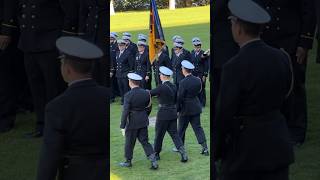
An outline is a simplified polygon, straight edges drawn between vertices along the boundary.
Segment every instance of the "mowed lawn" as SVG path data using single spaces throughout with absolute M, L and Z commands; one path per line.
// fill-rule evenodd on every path
M 119 127 L 122 108 L 118 98 L 115 103 L 111 104 L 110 133 L 110 160 L 112 179 L 117 179 L 113 177 L 126 180 L 137 180 L 186 179 L 195 180 L 199 179 L 208 180 L 210 175 L 210 157 L 202 156 L 200 153 L 201 147 L 198 143 L 190 125 L 186 134 L 186 147 L 190 160 L 186 163 L 181 163 L 179 154 L 172 151 L 173 144 L 170 136 L 166 134 L 163 145 L 163 149 L 160 156 L 159 169 L 156 171 L 149 170 L 150 164 L 145 155 L 141 145 L 137 140 L 132 161 L 133 165 L 132 169 L 118 167 L 118 163 L 124 160 L 124 138 L 121 134 Z M 185 48 L 192 51 L 192 46 L 191 39 L 197 36 L 203 41 L 203 49 L 209 49 L 210 43 L 209 5 L 205 7 L 178 9 L 174 11 L 164 10 L 159 10 L 160 17 L 166 40 L 169 49 L 172 49 L 172 36 L 177 35 L 182 36 L 185 41 Z M 111 17 L 111 32 L 117 32 L 121 37 L 123 32 L 130 32 L 133 36 L 133 42 L 137 42 L 137 34 L 142 33 L 148 35 L 149 19 L 149 12 L 139 12 L 119 13 Z M 209 81 L 207 84 L 207 102 L 208 106 L 204 109 L 201 118 L 201 122 L 206 134 L 209 147 L 210 143 L 210 96 Z M 149 143 L 154 144 L 155 127 L 149 127 Z M 157 99 L 153 97 L 153 110 L 151 116 L 155 116 L 158 109 L 157 104 Z

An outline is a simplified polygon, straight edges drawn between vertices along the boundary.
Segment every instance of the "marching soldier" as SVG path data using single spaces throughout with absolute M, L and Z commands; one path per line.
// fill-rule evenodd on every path
M 107 88 L 100 86 L 92 79 L 91 72 L 95 61 L 103 56 L 103 52 L 96 46 L 82 39 L 73 37 L 62 37 L 57 40 L 57 47 L 62 53 L 61 65 L 62 75 L 69 87 L 64 93 L 53 100 L 46 106 L 46 120 L 43 143 L 38 167 L 37 180 L 55 180 L 56 178 L 60 180 L 96 180 L 107 179 L 108 174 L 107 133 L 107 129 L 108 105 L 109 91 Z
M 267 0 L 259 1 L 266 10 L 271 14 L 272 18 L 270 22 L 266 24 L 262 33 L 262 39 L 268 44 L 276 48 L 282 48 L 289 53 L 293 63 L 295 81 L 292 95 L 285 104 L 283 111 L 287 119 L 292 139 L 294 145 L 300 145 L 304 143 L 307 126 L 307 112 L 306 91 L 305 86 L 307 59 L 308 52 L 312 47 L 315 28 L 314 4 L 312 0 L 300 0 L 294 1 L 280 0 L 275 2 Z
M 280 111 L 285 99 L 290 93 L 290 88 L 293 84 L 292 75 L 290 71 L 290 66 L 289 54 L 269 46 L 259 38 L 262 25 L 270 21 L 270 15 L 261 7 L 251 0 L 231 0 L 229 3 L 229 8 L 232 13 L 230 17 L 234 39 L 239 45 L 240 49 L 239 53 L 226 63 L 223 68 L 222 73 L 221 90 L 218 97 L 216 120 L 216 132 L 214 135 L 216 144 L 214 152 L 214 161 L 221 160 L 221 180 L 244 180 L 253 179 L 276 180 L 288 180 L 288 167 L 294 160 L 294 155 L 288 129 L 285 118 Z
M 196 67 L 190 62 L 186 60 L 181 62 L 182 68 L 182 72 L 185 77 L 180 83 L 177 94 L 177 110 L 179 114 L 178 127 L 178 131 L 179 135 L 182 139 L 183 143 L 185 142 L 185 133 L 187 128 L 190 123 L 195 133 L 198 143 L 201 144 L 202 148 L 201 154 L 208 156 L 209 155 L 209 151 L 206 143 L 206 139 L 204 131 L 201 125 L 200 119 L 200 115 L 202 111 L 202 107 L 200 102 L 198 96 L 201 91 L 202 87 L 200 79 L 192 75 L 192 70 Z
M 135 69 L 134 67 L 135 73 L 136 73 L 140 75 L 143 79 L 140 84 L 142 88 L 146 89 L 147 84 L 150 80 L 151 69 L 151 65 L 149 59 L 149 54 L 147 50 L 147 45 L 146 43 L 142 41 L 138 41 L 137 45 L 138 47 L 138 53 L 136 54 L 135 65 Z
M 153 69 L 155 82 L 156 86 L 160 85 L 161 84 L 160 79 L 159 72 L 159 68 L 160 66 L 164 66 L 170 68 L 172 67 L 172 64 L 168 55 L 164 52 L 165 50 L 163 48 L 163 44 L 161 44 L 157 46 L 162 46 L 162 48 L 157 48 L 160 49 L 157 55 L 158 57 L 159 58 L 152 63 L 152 67 Z
M 117 34 L 115 33 L 110 33 L 110 80 L 111 94 L 110 98 L 111 97 L 110 101 L 113 102 L 115 101 L 115 96 L 119 94 L 118 89 L 117 79 L 116 78 L 114 72 L 115 72 L 116 64 L 116 59 L 117 53 L 119 50 L 117 40 Z
M 171 58 L 173 73 L 174 71 L 173 78 L 174 82 L 177 87 L 178 89 L 179 87 L 179 83 L 184 77 L 181 70 L 181 62 L 184 60 L 191 60 L 191 55 L 189 51 L 183 48 L 184 41 L 181 39 L 176 39 L 176 42 L 174 48 L 174 53 L 172 56 L 172 60 Z
M 36 115 L 36 127 L 34 132 L 26 134 L 27 138 L 41 137 L 43 133 L 44 121 L 44 110 L 46 103 L 55 97 L 61 92 L 65 85 L 60 74 L 59 64 L 57 58 L 59 54 L 55 46 L 55 42 L 60 36 L 65 35 L 72 36 L 78 34 L 78 17 L 79 7 L 77 1 L 42 0 L 44 1 L 32 0 L 20 0 L 19 7 L 20 20 L 19 24 L 21 33 L 18 46 L 24 53 L 24 62 L 27 75 L 33 98 Z
M 122 38 L 126 43 L 126 48 L 130 51 L 133 56 L 136 56 L 134 55 L 138 52 L 137 45 L 133 42 L 131 41 L 132 35 L 130 33 L 126 32 L 124 33 L 123 34 Z
M 200 94 L 199 95 L 199 99 L 203 107 L 205 106 L 206 102 L 206 93 L 205 89 L 206 81 L 208 75 L 209 65 L 209 57 L 201 48 L 202 43 L 201 42 L 199 38 L 196 37 L 192 39 L 192 42 L 194 46 L 194 50 L 192 50 L 191 55 L 191 62 L 194 64 L 195 68 L 192 72 L 192 74 L 196 77 L 200 78 L 202 81 L 202 90 Z
M 109 14 L 107 13 L 109 9 L 108 8 L 108 2 L 104 0 L 80 0 L 80 18 L 79 22 L 80 30 L 80 35 L 85 39 L 95 44 L 103 50 L 104 54 L 106 55 L 107 48 L 108 42 L 107 43 L 108 37 L 106 31 L 108 28 L 107 26 L 109 25 L 108 20 Z M 106 56 L 105 56 L 100 60 L 95 62 L 95 67 L 92 73 L 94 78 L 101 85 L 105 86 L 109 86 L 109 66 L 110 64 Z M 73 0 L 78 1 L 79 0 Z
M 14 123 L 16 116 L 16 106 L 17 101 L 15 91 L 14 83 L 16 80 L 17 75 L 11 72 L 16 68 L 14 62 L 17 61 L 22 60 L 23 57 L 20 56 L 21 52 L 17 48 L 17 43 L 19 36 L 16 14 L 17 14 L 17 7 L 18 2 L 15 0 L 0 0 L 0 60 L 0 85 L 1 83 L 0 90 L 0 133 L 3 133 L 9 131 L 14 127 Z
M 120 92 L 121 100 L 121 105 L 122 105 L 124 100 L 124 96 L 129 90 L 128 83 L 127 74 L 134 69 L 134 58 L 131 53 L 129 49 L 126 49 L 126 44 L 124 40 L 118 40 L 118 44 L 119 52 L 117 53 L 116 60 L 116 67 L 115 72 L 114 72 L 117 79 L 118 87 Z
M 156 133 L 154 143 L 154 148 L 156 155 L 157 160 L 160 160 L 160 154 L 162 147 L 162 143 L 166 132 L 168 132 L 172 139 L 175 145 L 177 150 L 181 153 L 181 162 L 187 162 L 188 159 L 186 151 L 184 147 L 181 139 L 178 134 L 177 129 L 177 117 L 176 98 L 177 89 L 175 85 L 170 82 L 170 76 L 174 73 L 168 68 L 161 65 L 160 69 L 160 79 L 163 83 L 150 91 L 151 96 L 157 96 L 159 103 L 159 109 L 157 114 L 156 129 Z
M 124 103 L 121 121 L 120 127 L 123 135 L 125 136 L 125 155 L 126 161 L 119 164 L 122 167 L 131 167 L 132 165 L 131 161 L 133 157 L 133 152 L 136 140 L 137 138 L 142 145 L 146 155 L 151 162 L 151 169 L 157 169 L 158 167 L 157 161 L 155 155 L 152 145 L 148 141 L 148 127 L 149 123 L 147 109 L 151 104 L 151 99 L 149 93 L 145 90 L 140 87 L 139 88 L 142 78 L 140 75 L 133 73 L 128 74 L 129 81 L 129 85 L 131 89 L 124 97 Z

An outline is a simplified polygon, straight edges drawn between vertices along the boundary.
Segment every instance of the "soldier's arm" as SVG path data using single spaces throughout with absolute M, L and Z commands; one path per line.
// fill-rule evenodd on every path
M 159 86 L 154 89 L 150 90 L 151 97 L 152 96 L 156 96 L 160 94 L 161 90 L 162 85 L 161 87 L 161 85 Z
M 206 56 L 203 60 L 204 66 L 204 76 L 207 77 L 208 76 L 209 68 L 209 64 L 210 56 Z
M 130 72 L 133 72 L 135 69 L 135 61 L 134 54 L 133 56 L 130 52 L 128 56 L 128 61 Z
M 49 104 L 46 110 L 44 136 L 43 143 L 40 156 L 39 165 L 38 169 L 37 180 L 54 180 L 56 177 L 58 168 L 61 164 L 63 159 L 63 148 L 65 136 L 65 131 L 62 126 L 62 122 L 64 121 L 61 116 L 61 112 L 52 107 Z
M 18 4 L 18 0 L 1 0 L 1 3 L 3 3 L 3 8 L 0 16 L 2 16 L 3 17 L 0 30 L 1 30 L 0 35 L 9 36 L 11 36 L 13 32 L 17 30 L 18 23 L 17 20 L 17 14 Z
M 313 0 L 300 0 L 301 4 L 300 5 L 300 15 L 302 19 L 302 23 L 300 35 L 299 46 L 304 48 L 307 49 L 312 49 L 312 47 L 314 36 L 315 29 L 316 23 L 315 9 Z
M 240 87 L 241 80 L 239 76 L 235 76 L 235 73 L 242 72 L 236 69 L 231 66 L 224 66 L 222 75 L 221 84 L 221 88 L 220 92 L 218 96 L 216 108 L 217 110 L 214 119 L 216 126 L 215 132 L 214 147 L 215 148 L 214 153 L 214 159 L 219 160 L 222 154 L 225 150 L 224 148 L 224 144 L 226 137 L 227 133 L 231 131 L 233 123 L 233 117 L 237 111 L 238 107 Z
M 129 94 L 126 94 L 124 98 L 124 102 L 122 115 L 121 119 L 120 128 L 123 129 L 126 127 L 127 120 L 129 115 L 130 105 L 130 98 Z
M 146 60 L 147 70 L 147 74 L 146 72 L 147 76 L 149 76 L 150 78 L 151 72 L 151 65 L 149 57 L 149 55 L 147 52 L 146 56 Z
M 182 107 L 183 100 L 185 96 L 186 90 L 183 84 L 181 83 L 180 83 L 177 93 L 177 110 L 179 113 Z
M 79 13 L 80 5 L 79 0 L 60 0 L 60 4 L 65 16 L 64 15 L 64 19 L 62 33 L 65 36 L 76 36 L 78 35 L 79 25 Z

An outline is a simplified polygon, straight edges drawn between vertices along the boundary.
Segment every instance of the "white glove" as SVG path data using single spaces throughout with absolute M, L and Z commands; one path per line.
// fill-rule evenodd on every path
M 125 129 L 121 129 L 121 132 L 124 137 L 125 135 Z

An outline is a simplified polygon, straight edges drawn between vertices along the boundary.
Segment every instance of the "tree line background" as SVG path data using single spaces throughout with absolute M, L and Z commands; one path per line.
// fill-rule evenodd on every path
M 140 10 L 144 10 L 149 9 L 150 0 L 113 0 L 115 11 L 123 11 Z M 210 4 L 210 0 L 176 0 L 176 8 L 190 7 L 199 6 L 203 6 L 208 5 Z M 157 5 L 159 9 L 169 8 L 169 0 L 156 0 Z

